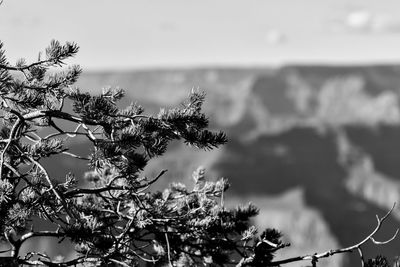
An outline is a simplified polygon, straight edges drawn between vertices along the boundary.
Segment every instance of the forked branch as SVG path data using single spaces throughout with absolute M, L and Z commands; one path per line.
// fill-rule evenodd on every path
M 297 261 L 310 260 L 314 265 L 319 259 L 329 257 L 336 254 L 343 253 L 351 252 L 355 250 L 359 251 L 362 266 L 364 266 L 364 261 L 361 246 L 367 242 L 370 241 L 377 245 L 381 245 L 386 244 L 394 240 L 399 232 L 399 227 L 396 231 L 392 237 L 387 240 L 383 241 L 376 241 L 374 237 L 376 233 L 380 230 L 384 222 L 394 210 L 396 203 L 394 203 L 391 209 L 381 218 L 377 215 L 376 216 L 377 221 L 377 225 L 369 235 L 359 242 L 349 247 L 332 250 L 326 251 L 321 253 L 317 253 L 312 255 L 307 255 L 295 257 L 277 261 L 271 262 L 269 266 L 277 266 Z

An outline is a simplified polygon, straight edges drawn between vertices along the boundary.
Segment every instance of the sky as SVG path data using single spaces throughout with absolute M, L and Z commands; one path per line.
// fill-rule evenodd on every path
M 322 63 L 329 64 L 349 64 L 400 63 L 400 0 L 394 0 L 136 0 L 67 0 L 3 0 L 0 10 L 0 39 L 4 44 L 10 62 L 15 62 L 20 56 L 34 61 L 39 51 L 43 51 L 52 39 L 77 42 L 81 48 L 79 53 L 72 63 L 79 63 L 84 69 L 95 70 L 118 70 L 152 68 L 215 66 L 273 66 L 293 63 L 304 64 Z

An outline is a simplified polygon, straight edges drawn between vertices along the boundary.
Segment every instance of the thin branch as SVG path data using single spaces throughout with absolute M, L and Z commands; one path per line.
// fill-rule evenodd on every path
M 23 137 L 24 137 L 32 142 L 36 143 L 40 142 L 42 138 L 39 137 L 39 138 L 36 136 L 34 137 L 29 134 L 25 133 L 24 132 Z
M 361 246 L 369 240 L 373 241 L 372 240 L 373 236 L 378 232 L 384 222 L 393 211 L 395 207 L 396 203 L 395 202 L 391 209 L 382 217 L 377 216 L 377 224 L 375 228 L 369 235 L 359 242 L 351 246 L 344 248 L 326 251 L 326 252 L 314 254 L 315 255 L 307 255 L 295 257 L 277 261 L 271 262 L 269 266 L 278 266 L 284 264 L 305 260 L 309 260 L 318 259 L 322 258 L 329 257 L 335 254 L 351 252 L 356 249 L 360 249 Z M 398 229 L 394 236 L 387 241 L 389 242 L 394 239 L 397 235 Z M 385 244 L 388 242 L 378 242 L 374 244 Z
M 83 194 L 96 194 L 107 191 L 114 190 L 127 190 L 131 188 L 124 186 L 111 186 L 107 185 L 107 186 L 96 188 L 77 188 L 72 190 L 65 193 L 63 194 L 68 198 L 69 198 L 76 195 Z
M 24 242 L 29 239 L 35 237 L 45 237 L 43 236 L 50 237 L 61 237 L 65 234 L 59 231 L 39 231 L 37 232 L 29 232 L 21 236 L 20 241 L 23 242 Z
M 86 130 L 88 134 L 88 138 L 93 142 L 95 142 L 97 139 L 94 135 L 93 133 L 86 124 L 82 123 L 82 127 Z
M 71 266 L 75 266 L 78 264 L 86 262 L 93 262 L 93 260 L 94 259 L 88 258 L 85 256 L 80 256 L 82 257 L 78 257 L 72 260 L 60 263 L 56 263 L 51 261 L 45 261 L 40 259 L 38 260 L 33 261 L 22 259 L 18 259 L 18 263 L 22 265 L 41 266 L 54 266 L 60 267 Z
M 385 241 L 377 241 L 372 237 L 370 237 L 370 239 L 374 244 L 378 245 L 382 245 L 387 244 L 394 240 L 397 236 L 399 232 L 399 228 L 398 228 L 393 236 L 389 239 Z
M 166 169 L 162 169 L 164 170 L 161 170 L 157 176 L 150 181 L 142 185 L 137 187 L 138 188 L 143 188 L 136 193 L 140 193 L 144 191 L 150 187 L 150 185 L 152 185 L 154 183 L 163 175 L 169 170 Z
M 64 151 L 60 153 L 70 156 L 74 158 L 85 160 L 90 160 L 89 158 L 80 156 L 72 153 L 70 152 Z
M 361 267 L 364 267 L 365 263 L 362 250 L 360 247 L 357 247 L 357 250 L 360 256 L 361 263 Z
M 61 55 L 58 57 L 49 58 L 45 60 L 40 60 L 31 64 L 19 67 L 17 67 L 9 65 L 0 64 L 0 69 L 2 69 L 14 71 L 19 71 L 23 72 L 24 70 L 28 70 L 33 67 L 41 65 L 53 65 L 62 64 L 64 63 L 60 60 L 66 59 L 67 55 Z M 3 1 L 0 2 L 0 3 L 1 4 Z
M 6 250 L 2 250 L 1 249 L 0 254 L 8 252 L 10 252 L 12 249 L 11 248 Z
M 41 170 L 44 175 L 44 176 L 50 187 L 50 189 L 59 200 L 63 207 L 65 211 L 71 218 L 72 219 L 78 219 L 68 207 L 68 205 L 65 200 L 60 194 L 55 187 L 49 176 L 49 175 L 46 169 L 37 161 L 30 156 L 27 156 L 27 158 Z
M 95 188 L 76 188 L 66 192 L 63 194 L 68 198 L 73 197 L 73 196 L 81 194 L 96 194 L 112 190 L 132 190 L 133 188 L 125 186 L 112 186 L 113 184 L 116 180 L 121 178 L 121 176 L 116 176 L 108 182 L 106 186 Z
M 14 124 L 10 132 L 8 141 L 7 141 L 6 145 L 2 151 L 1 150 L 0 159 L 0 179 L 3 179 L 3 172 L 4 157 L 11 144 L 11 143 L 15 137 L 21 124 L 22 124 L 22 120 L 18 117 L 16 122 Z
M 167 254 L 170 267 L 173 267 L 172 260 L 171 262 L 171 257 L 170 246 L 167 232 L 166 231 L 165 236 L 167 248 Z
M 109 259 L 109 261 L 113 262 L 122 266 L 129 267 L 131 266 L 123 262 L 113 259 Z

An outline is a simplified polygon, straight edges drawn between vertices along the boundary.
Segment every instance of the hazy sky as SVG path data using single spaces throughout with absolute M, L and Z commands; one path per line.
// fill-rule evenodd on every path
M 400 0 L 199 0 L 72 0 L 5 0 L 0 7 L 0 40 L 3 41 L 11 62 L 20 57 L 34 58 L 52 39 L 75 41 L 80 45 L 81 49 L 75 61 L 87 69 L 133 68 L 179 66 L 230 65 L 273 65 L 293 62 L 302 63 L 316 62 L 341 63 L 400 62 Z

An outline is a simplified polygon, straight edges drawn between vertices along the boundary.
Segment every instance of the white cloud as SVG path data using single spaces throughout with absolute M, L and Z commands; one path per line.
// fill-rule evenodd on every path
M 268 31 L 265 37 L 265 41 L 269 44 L 271 45 L 275 45 L 280 44 L 286 41 L 286 37 L 283 33 L 278 30 L 274 29 L 272 29 Z
M 373 23 L 373 16 L 370 12 L 366 11 L 356 11 L 348 14 L 345 20 L 345 25 L 352 29 L 359 30 L 369 30 L 371 26 Z
M 400 20 L 390 15 L 386 14 L 373 13 L 369 11 L 365 10 L 357 10 L 347 14 L 343 21 L 344 26 L 349 30 L 359 32 L 377 33 L 400 32 Z

